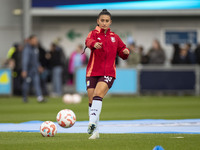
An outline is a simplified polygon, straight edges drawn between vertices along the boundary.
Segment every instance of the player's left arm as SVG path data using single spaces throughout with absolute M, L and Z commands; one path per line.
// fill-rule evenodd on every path
M 118 46 L 117 50 L 118 56 L 124 60 L 128 58 L 130 51 L 129 50 L 117 34 L 118 42 Z

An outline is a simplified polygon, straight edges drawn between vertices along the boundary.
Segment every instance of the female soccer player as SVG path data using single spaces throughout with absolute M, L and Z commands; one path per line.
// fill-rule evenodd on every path
M 88 139 L 95 139 L 99 138 L 98 124 L 102 106 L 102 101 L 107 92 L 111 88 L 114 81 L 116 77 L 116 72 L 115 59 L 117 55 L 123 59 L 128 59 L 129 51 L 126 46 L 119 37 L 119 36 L 110 30 L 110 26 L 112 22 L 111 18 L 111 14 L 104 8 L 99 14 L 97 20 L 98 25 L 95 30 L 91 31 L 88 35 L 85 43 L 87 47 L 91 49 L 91 53 L 89 61 L 87 66 L 86 79 L 87 91 L 89 99 L 89 122 L 88 133 L 93 135 Z

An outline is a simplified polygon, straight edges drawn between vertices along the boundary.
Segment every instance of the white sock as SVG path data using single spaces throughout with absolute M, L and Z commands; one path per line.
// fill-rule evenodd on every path
M 91 107 L 89 105 L 88 109 L 89 107 L 88 112 L 90 118 Z
M 95 131 L 99 131 L 99 117 L 96 122 L 96 127 Z M 89 117 L 90 118 L 91 107 L 90 103 L 88 109 Z
M 92 123 L 97 123 L 98 119 L 100 116 L 101 111 L 102 107 L 102 98 L 95 96 L 93 100 L 92 105 L 90 112 L 90 118 L 89 122 Z

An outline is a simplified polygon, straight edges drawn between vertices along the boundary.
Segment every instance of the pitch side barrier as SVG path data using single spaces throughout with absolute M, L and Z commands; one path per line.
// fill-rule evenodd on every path
M 0 68 L 0 95 L 12 95 L 12 71 L 10 69 L 6 68 Z
M 142 66 L 138 67 L 139 79 L 139 87 L 140 85 L 139 92 L 141 94 L 164 93 L 165 94 L 176 94 L 180 95 L 184 94 L 195 95 L 200 95 L 200 66 L 196 65 L 178 65 L 176 66 Z
M 183 65 L 173 66 L 159 66 L 139 65 L 131 67 L 123 68 L 117 68 L 117 76 L 112 88 L 110 89 L 109 93 L 116 95 L 128 95 L 151 94 L 156 94 L 160 93 L 167 94 L 176 94 L 180 95 L 184 94 L 195 95 L 200 95 L 200 66 L 196 65 L 187 66 Z M 76 70 L 76 76 L 75 80 L 76 92 L 86 94 L 86 85 L 85 81 L 86 69 L 87 68 L 83 67 Z

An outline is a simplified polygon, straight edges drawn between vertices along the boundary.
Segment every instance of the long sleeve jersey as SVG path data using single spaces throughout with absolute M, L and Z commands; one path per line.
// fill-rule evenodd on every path
M 91 53 L 87 67 L 86 75 L 87 77 L 94 76 L 110 76 L 116 78 L 116 69 L 115 60 L 117 55 L 124 60 L 128 58 L 128 55 L 125 55 L 123 52 L 124 49 L 126 49 L 126 46 L 122 41 L 118 35 L 108 29 L 106 33 L 105 34 L 105 30 L 100 28 L 98 25 L 95 30 L 91 31 L 88 35 L 85 42 L 87 47 L 91 49 Z M 98 42 L 102 43 L 102 48 L 100 49 L 95 49 L 94 46 L 96 42 Z

